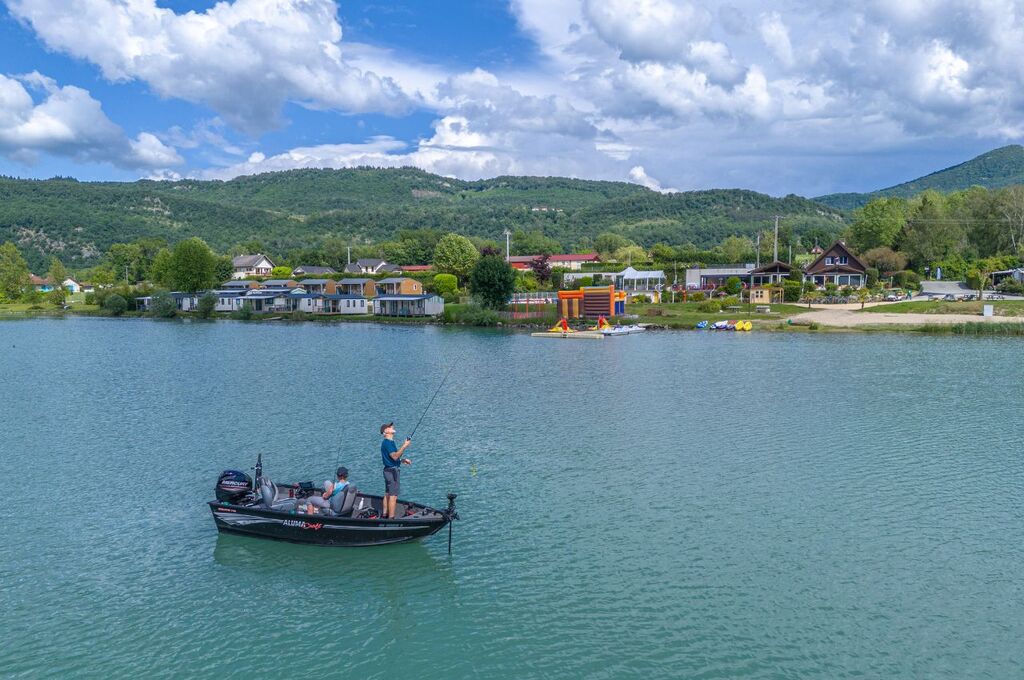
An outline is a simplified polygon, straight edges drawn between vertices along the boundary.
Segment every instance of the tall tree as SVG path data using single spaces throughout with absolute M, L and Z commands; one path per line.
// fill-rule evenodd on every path
M 605 232 L 598 235 L 594 241 L 594 247 L 604 259 L 612 256 L 614 252 L 621 248 L 634 244 L 623 236 L 619 234 L 611 232 Z
M 851 245 L 858 253 L 880 247 L 892 247 L 897 237 L 906 224 L 906 202 L 899 198 L 878 198 L 854 212 L 854 220 L 850 232 Z
M 136 243 L 115 243 L 109 248 L 106 259 L 107 263 L 113 270 L 117 278 L 130 283 L 140 281 L 145 263 L 142 248 Z
M 172 273 L 172 252 L 166 248 L 159 251 L 155 256 L 150 266 L 149 276 L 149 280 L 159 286 L 168 287 L 172 287 L 174 284 Z
M 947 215 L 944 197 L 937 192 L 929 190 L 922 193 L 914 202 L 904 234 L 904 250 L 914 264 L 920 267 L 931 266 L 958 251 L 965 243 L 965 231 L 959 220 L 952 219 Z
M 745 237 L 730 236 L 722 241 L 720 248 L 726 262 L 731 263 L 736 263 L 745 262 L 754 258 L 750 257 L 754 254 L 754 244 L 750 239 Z
M 537 280 L 542 285 L 546 285 L 550 282 L 552 273 L 551 267 L 549 263 L 550 255 L 544 254 L 530 262 L 529 265 Z
M 68 271 L 57 257 L 52 256 L 47 276 L 51 282 L 52 288 L 48 295 L 51 302 L 58 306 L 64 306 L 68 292 L 67 288 L 65 288 L 64 283 L 69 277 Z
M 170 262 L 170 276 L 172 287 L 180 291 L 193 292 L 208 289 L 217 282 L 216 271 L 217 259 L 204 241 L 197 238 L 190 238 L 177 243 L 172 252 Z
M 471 273 L 469 282 L 472 293 L 479 299 L 484 306 L 493 309 L 504 309 L 515 289 L 516 279 L 516 273 L 501 255 L 487 255 L 478 260 Z
M 891 249 L 883 246 L 874 248 L 867 251 L 862 254 L 861 259 L 870 266 L 877 268 L 881 273 L 888 274 L 905 269 L 907 262 L 906 256 Z
M 434 269 L 439 273 L 447 273 L 455 275 L 462 281 L 469 275 L 480 256 L 479 252 L 468 238 L 454 233 L 449 233 L 442 237 L 437 244 L 434 254 L 433 261 Z
M 1013 254 L 1019 254 L 1024 247 L 1024 186 L 1016 185 L 1003 189 L 998 196 L 998 209 L 1004 221 L 1006 232 L 1009 237 Z
M 7 302 L 14 302 L 22 296 L 30 283 L 30 272 L 26 261 L 13 242 L 5 242 L 0 248 L 0 297 Z

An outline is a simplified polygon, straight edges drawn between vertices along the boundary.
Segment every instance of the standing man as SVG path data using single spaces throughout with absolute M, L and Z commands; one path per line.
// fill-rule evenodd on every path
M 412 442 L 408 437 L 400 447 L 394 441 L 395 430 L 392 422 L 380 426 L 380 432 L 384 438 L 381 444 L 381 453 L 383 465 L 383 472 L 385 483 L 385 491 L 382 515 L 384 519 L 394 519 L 397 498 L 400 492 L 400 468 L 402 464 L 409 465 L 413 462 L 407 458 L 402 458 L 402 455 Z

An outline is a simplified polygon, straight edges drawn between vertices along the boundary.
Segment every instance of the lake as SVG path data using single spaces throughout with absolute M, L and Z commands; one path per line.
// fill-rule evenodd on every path
M 0 677 L 82 676 L 211 677 L 328 674 L 375 678 L 671 678 L 1020 677 L 1024 672 L 1024 599 L 1021 460 L 1022 341 L 904 335 L 664 332 L 587 342 L 566 342 L 497 331 L 396 325 L 197 322 L 68 318 L 0 322 L 0 475 L 8 489 L 2 508 Z M 266 473 L 277 480 L 325 479 L 341 460 L 360 489 L 381 494 L 378 426 L 394 419 L 400 438 L 410 431 L 450 365 L 455 367 L 416 435 L 403 476 L 403 496 L 441 507 L 449 490 L 459 494 L 452 556 L 442 533 L 421 543 L 360 549 L 327 549 L 217 534 L 206 503 L 222 468 L 250 468 L 262 451 Z

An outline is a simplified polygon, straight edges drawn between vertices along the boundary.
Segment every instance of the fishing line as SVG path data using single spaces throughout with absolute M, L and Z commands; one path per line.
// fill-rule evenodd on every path
M 429 410 L 433 402 L 434 401 L 446 382 L 451 372 L 456 365 L 453 363 L 446 372 L 443 379 L 426 406 L 423 412 L 412 431 L 408 437 L 410 441 Z

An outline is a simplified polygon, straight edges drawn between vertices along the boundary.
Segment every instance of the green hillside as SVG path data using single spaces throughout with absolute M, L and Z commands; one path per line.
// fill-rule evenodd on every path
M 932 189 L 942 192 L 959 191 L 976 185 L 990 189 L 994 189 L 1016 184 L 1024 184 L 1024 147 L 1017 145 L 1008 145 L 983 154 L 965 162 L 905 183 L 868 193 L 841 193 L 822 196 L 813 200 L 840 210 L 847 211 L 857 208 L 878 197 L 912 197 L 927 189 Z
M 605 231 L 617 232 L 647 247 L 659 242 L 709 247 L 730 234 L 748 235 L 767 227 L 772 215 L 780 214 L 797 235 L 810 227 L 836 232 L 844 225 L 841 213 L 801 197 L 775 198 L 745 190 L 716 190 L 663 195 L 634 184 L 561 178 L 503 177 L 471 182 L 446 178 L 410 168 L 390 169 L 359 168 L 342 170 L 299 170 L 242 177 L 229 181 L 115 182 L 79 182 L 72 179 L 30 180 L 0 178 L 0 241 L 14 240 L 37 270 L 52 253 L 71 266 L 92 265 L 111 244 L 155 235 L 171 242 L 198 235 L 219 252 L 256 238 L 271 252 L 284 253 L 298 248 L 315 247 L 327 238 L 342 238 L 355 244 L 387 241 L 404 229 L 428 228 L 499 240 L 504 229 L 539 230 L 568 249 Z

